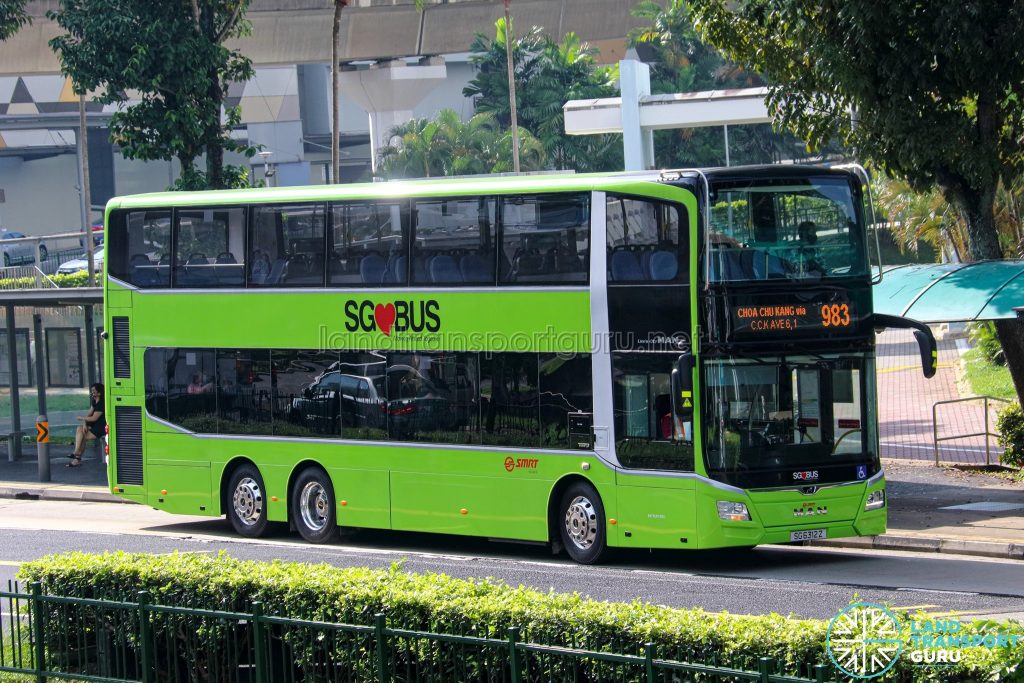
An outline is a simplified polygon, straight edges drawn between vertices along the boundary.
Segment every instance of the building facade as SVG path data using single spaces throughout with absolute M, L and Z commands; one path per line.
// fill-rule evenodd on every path
M 420 12 L 412 0 L 356 0 L 342 13 L 342 93 L 340 97 L 342 182 L 369 177 L 376 147 L 387 143 L 387 130 L 413 117 L 430 117 L 447 107 L 468 119 L 474 106 L 461 92 L 474 75 L 468 52 L 477 32 L 493 37 L 495 21 L 504 14 L 501 0 L 428 0 Z M 328 0 L 253 0 L 248 15 L 253 32 L 233 45 L 253 60 L 257 73 L 250 82 L 231 84 L 227 103 L 241 107 L 242 120 L 237 136 L 263 148 L 265 154 L 249 160 L 239 156 L 226 161 L 251 166 L 253 176 L 278 186 L 326 183 L 330 157 L 331 90 L 330 78 L 332 2 Z M 0 45 L 0 228 L 38 235 L 82 229 L 77 161 L 78 100 L 47 43 L 60 29 L 45 13 L 59 8 L 56 0 L 30 2 L 31 24 Z M 517 27 L 539 26 L 555 38 L 571 31 L 601 50 L 600 61 L 610 64 L 623 58 L 626 33 L 640 22 L 629 14 L 634 3 L 621 0 L 515 0 L 511 6 Z M 99 221 L 104 203 L 112 196 L 166 189 L 178 173 L 175 163 L 126 160 L 110 141 L 104 126 L 115 108 L 92 103 L 88 105 L 91 222 Z

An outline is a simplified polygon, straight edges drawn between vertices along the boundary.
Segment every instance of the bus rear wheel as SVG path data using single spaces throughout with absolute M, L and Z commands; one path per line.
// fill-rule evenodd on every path
M 607 551 L 605 515 L 602 502 L 596 490 L 589 483 L 575 482 L 563 494 L 559 508 L 558 524 L 562 543 L 571 559 L 580 564 L 593 564 L 599 562 Z
M 264 484 L 258 468 L 247 464 L 239 467 L 232 473 L 228 487 L 229 497 L 227 513 L 228 518 L 236 532 L 243 536 L 253 538 L 262 536 L 266 531 L 268 524 Z
M 308 467 L 302 471 L 296 480 L 292 490 L 292 496 L 290 509 L 294 525 L 305 540 L 312 543 L 324 543 L 331 539 L 337 529 L 335 504 L 333 486 L 329 476 L 322 470 L 316 467 Z

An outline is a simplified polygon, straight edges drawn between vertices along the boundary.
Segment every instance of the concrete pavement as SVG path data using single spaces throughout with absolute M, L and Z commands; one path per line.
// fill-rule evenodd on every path
M 1024 483 L 1015 483 L 986 474 L 970 473 L 950 467 L 937 468 L 928 462 L 886 458 L 883 462 L 888 482 L 889 529 L 883 536 L 816 542 L 821 545 L 944 553 L 1024 559 Z M 0 448 L 0 498 L 11 498 L 122 503 L 127 502 L 109 492 L 105 467 L 95 451 L 87 451 L 82 467 L 66 468 L 71 446 L 51 445 L 51 482 L 39 484 L 34 446 L 25 449 L 26 459 L 12 463 L 7 460 L 5 449 Z

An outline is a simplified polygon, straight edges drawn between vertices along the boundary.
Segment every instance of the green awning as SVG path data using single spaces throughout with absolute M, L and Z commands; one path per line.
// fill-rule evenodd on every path
M 911 318 L 925 323 L 954 322 L 1016 318 L 1017 314 L 1014 309 L 1024 305 L 1024 260 L 1007 261 L 987 261 L 964 264 L 941 264 L 900 266 L 884 271 L 882 282 L 874 287 L 874 306 L 876 312 Z

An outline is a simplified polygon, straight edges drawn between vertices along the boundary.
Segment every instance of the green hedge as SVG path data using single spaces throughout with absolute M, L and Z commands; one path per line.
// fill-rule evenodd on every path
M 998 443 L 1005 449 L 1000 461 L 1004 464 L 1016 467 L 1024 467 L 1024 414 L 1019 403 L 1011 403 L 999 412 L 997 420 Z
M 88 283 L 88 274 L 85 270 L 80 272 L 71 274 L 56 274 L 48 276 L 59 288 L 69 288 L 86 287 Z M 18 289 L 35 288 L 36 278 L 32 277 L 8 278 L 0 279 L 0 289 Z M 98 286 L 102 283 L 102 273 L 96 273 L 96 280 Z
M 370 625 L 376 612 L 386 613 L 389 627 L 505 638 L 509 626 L 521 627 L 523 641 L 640 655 L 644 642 L 655 642 L 659 658 L 710 663 L 756 671 L 758 657 L 772 656 L 786 672 L 805 676 L 811 664 L 830 663 L 824 648 L 827 621 L 786 618 L 776 614 L 764 616 L 737 616 L 655 606 L 639 602 L 609 604 L 571 595 L 544 593 L 486 580 L 460 580 L 442 574 L 415 575 L 395 566 L 389 570 L 341 569 L 325 565 L 243 562 L 225 556 L 112 554 L 96 555 L 72 553 L 47 557 L 22 566 L 19 579 L 42 582 L 44 594 L 135 601 L 139 590 L 151 591 L 153 603 L 249 613 L 254 600 L 263 602 L 263 613 L 306 619 Z M 1018 681 L 1023 647 L 1015 649 L 969 649 L 958 665 L 932 670 L 914 666 L 905 655 L 882 680 L 915 681 Z M 563 662 L 545 668 L 545 680 L 606 680 L 609 666 L 592 662 L 572 667 Z M 963 632 L 1024 633 L 1021 623 L 974 622 Z M 439 656 L 435 647 L 405 650 L 406 666 L 422 666 L 424 658 Z M 180 628 L 192 638 L 214 638 L 217 628 Z M 189 651 L 214 651 L 217 645 L 211 641 Z M 620 680 L 634 680 L 631 673 Z

